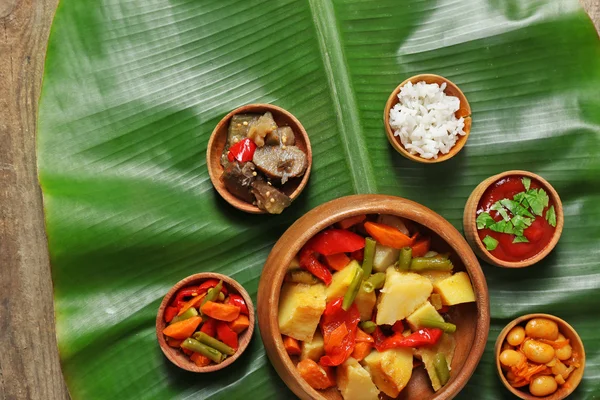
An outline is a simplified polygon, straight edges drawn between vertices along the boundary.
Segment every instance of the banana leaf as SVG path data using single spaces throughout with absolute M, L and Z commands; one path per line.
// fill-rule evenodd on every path
M 516 0 L 307 0 L 63 0 L 57 10 L 49 42 L 39 114 L 38 148 L 39 178 L 43 192 L 54 287 L 57 337 L 65 379 L 73 399 L 186 399 L 293 398 L 266 357 L 258 334 L 247 351 L 232 367 L 214 374 L 189 374 L 174 367 L 162 354 L 155 339 L 154 318 L 163 295 L 181 278 L 200 271 L 214 271 L 233 276 L 255 297 L 262 266 L 274 242 L 295 219 L 314 207 L 334 198 L 355 193 L 383 193 L 406 197 L 432 208 L 460 229 L 464 203 L 473 188 L 484 178 L 509 169 L 526 169 L 540 174 L 554 184 L 565 206 L 565 229 L 557 248 L 541 264 L 521 270 L 506 270 L 482 264 L 490 290 L 492 321 L 488 345 L 480 365 L 459 398 L 497 399 L 510 397 L 496 375 L 492 352 L 496 335 L 510 319 L 529 312 L 549 312 L 569 321 L 582 337 L 588 356 L 584 379 L 572 398 L 591 399 L 600 392 L 599 270 L 600 207 L 600 47 L 596 30 L 576 1 Z M 204 160 L 209 134 L 223 115 L 240 105 L 256 102 L 274 103 L 290 111 L 303 123 L 312 141 L 314 161 L 310 184 L 293 206 L 278 216 L 248 215 L 231 208 L 213 190 Z M 437 73 L 455 82 L 467 95 L 473 111 L 473 127 L 467 146 L 452 160 L 436 165 L 418 165 L 399 156 L 386 141 L 381 112 L 389 93 L 404 79 L 418 73 Z

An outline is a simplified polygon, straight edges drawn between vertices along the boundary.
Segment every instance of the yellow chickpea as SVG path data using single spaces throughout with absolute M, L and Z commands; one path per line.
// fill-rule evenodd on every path
M 522 349 L 523 352 L 528 359 L 536 363 L 545 364 L 551 361 L 555 357 L 555 352 L 553 347 L 544 343 L 539 342 L 535 340 L 529 339 L 523 344 Z
M 511 329 L 507 335 L 506 339 L 508 343 L 512 346 L 516 346 L 520 345 L 523 341 L 525 337 L 525 330 L 523 327 L 519 326 L 515 326 L 515 327 Z
M 550 340 L 557 340 L 559 333 L 558 326 L 555 322 L 545 318 L 533 318 L 527 322 L 525 329 L 527 336 L 534 338 L 538 338 Z
M 538 376 L 533 379 L 530 384 L 529 389 L 532 395 L 537 396 L 545 396 L 549 395 L 553 393 L 557 390 L 558 386 L 556 381 L 553 376 L 541 375 L 543 376 Z
M 569 344 L 555 350 L 556 356 L 559 360 L 567 360 L 571 358 L 572 354 L 572 346 Z M 566 340 L 566 338 L 561 334 L 560 333 L 557 340 L 560 341 Z
M 509 367 L 511 366 L 515 366 L 519 365 L 523 360 L 524 362 L 524 358 L 523 354 L 513 350 L 505 350 L 500 354 L 499 359 L 500 363 L 504 365 Z

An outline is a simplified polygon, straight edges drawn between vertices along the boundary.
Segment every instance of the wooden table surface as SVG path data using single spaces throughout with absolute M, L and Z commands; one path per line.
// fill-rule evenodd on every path
M 45 400 L 69 398 L 60 367 L 55 336 L 51 275 L 44 226 L 42 201 L 37 179 L 35 141 L 37 106 L 42 78 L 45 53 L 49 31 L 58 0 L 0 0 L 0 232 L 0 342 L 3 346 L 0 356 L 0 400 L 25 399 Z M 581 0 L 596 26 L 600 30 L 600 0 Z

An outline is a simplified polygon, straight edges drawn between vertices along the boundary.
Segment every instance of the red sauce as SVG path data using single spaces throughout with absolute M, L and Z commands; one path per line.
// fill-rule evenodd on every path
M 489 229 L 484 229 L 478 230 L 479 237 L 482 241 L 486 236 L 490 236 L 499 242 L 496 248 L 489 252 L 494 256 L 499 259 L 510 262 L 514 262 L 523 261 L 533 257 L 542 251 L 550 242 L 556 229 L 550 225 L 544 217 L 548 208 L 554 205 L 550 199 L 549 205 L 545 208 L 542 216 L 537 216 L 532 224 L 524 230 L 524 236 L 530 241 L 527 243 L 512 243 L 516 235 L 496 232 Z M 501 215 L 496 211 L 490 209 L 493 204 L 502 199 L 511 199 L 518 193 L 526 190 L 521 180 L 522 176 L 509 176 L 498 181 L 489 187 L 484 193 L 480 200 L 477 210 L 477 215 L 483 212 L 489 212 L 493 219 L 497 221 L 502 219 Z M 537 189 L 542 187 L 538 182 L 532 179 L 531 182 L 531 188 Z

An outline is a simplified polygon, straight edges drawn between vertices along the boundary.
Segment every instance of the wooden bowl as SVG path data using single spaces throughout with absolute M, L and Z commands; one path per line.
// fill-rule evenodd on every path
M 254 330 L 255 318 L 254 307 L 251 298 L 243 287 L 235 280 L 227 276 L 216 273 L 199 273 L 187 277 L 175 284 L 164 297 L 159 307 L 156 320 L 156 331 L 158 342 L 163 353 L 172 363 L 181 368 L 191 372 L 204 373 L 217 371 L 228 366 L 238 359 L 246 349 L 251 339 Z M 166 343 L 165 338 L 162 332 L 167 325 L 164 319 L 164 313 L 166 308 L 171 302 L 175 295 L 180 289 L 193 285 L 198 285 L 208 279 L 215 279 L 222 280 L 227 285 L 229 290 L 233 289 L 233 292 L 237 292 L 245 300 L 249 313 L 249 327 L 239 335 L 239 347 L 235 354 L 227 358 L 219 364 L 213 364 L 203 367 L 199 367 L 184 354 L 181 350 L 171 347 Z
M 471 109 L 466 97 L 460 89 L 452 82 L 445 78 L 438 75 L 430 74 L 420 74 L 407 79 L 400 84 L 390 95 L 386 103 L 384 110 L 384 124 L 389 142 L 400 154 L 409 159 L 417 162 L 430 164 L 445 161 L 451 158 L 459 152 L 464 146 L 469 136 L 472 122 L 471 115 Z M 460 107 L 454 115 L 458 118 L 464 117 L 465 124 L 464 129 L 465 135 L 459 137 L 456 143 L 447 154 L 438 153 L 437 159 L 426 159 L 408 152 L 402 144 L 399 137 L 394 136 L 394 132 L 389 123 L 390 111 L 399 101 L 397 96 L 403 86 L 408 82 L 415 83 L 423 81 L 429 84 L 437 83 L 440 87 L 442 83 L 446 83 L 447 87 L 444 91 L 447 95 L 457 97 L 460 101 Z
M 525 400 L 560 400 L 565 398 L 573 392 L 581 381 L 584 372 L 585 364 L 585 352 L 581 339 L 572 326 L 563 320 L 555 316 L 547 314 L 528 314 L 517 318 L 511 322 L 502 330 L 497 339 L 495 346 L 495 355 L 497 372 L 502 382 L 507 389 L 516 396 Z M 509 331 L 518 324 L 525 324 L 528 320 L 539 317 L 546 318 L 558 323 L 559 331 L 570 341 L 573 351 L 580 354 L 581 362 L 581 367 L 576 369 L 569 377 L 565 383 L 569 384 L 565 387 L 561 387 L 554 393 L 548 396 L 540 397 L 534 396 L 529 393 L 527 387 L 521 388 L 515 388 L 510 385 L 505 377 L 499 360 L 499 356 L 501 352 L 502 345 Z
M 453 251 L 452 259 L 456 270 L 466 270 L 470 276 L 476 296 L 476 302 L 454 306 L 450 313 L 461 334 L 455 336 L 457 343 L 450 381 L 438 392 L 434 393 L 425 370 L 421 367 L 415 369 L 410 382 L 400 394 L 400 398 L 424 400 L 453 398 L 464 386 L 474 371 L 484 351 L 488 334 L 490 320 L 488 291 L 486 281 L 477 259 L 460 233 L 448 222 L 430 209 L 411 201 L 397 197 L 382 195 L 356 195 L 336 199 L 315 208 L 296 221 L 275 244 L 265 264 L 259 285 L 258 298 L 259 328 L 266 351 L 277 372 L 291 390 L 302 399 L 343 399 L 336 387 L 325 391 L 317 391 L 309 386 L 299 375 L 292 361 L 285 351 L 278 325 L 278 310 L 280 291 L 288 265 L 304 244 L 317 233 L 336 222 L 349 217 L 364 214 L 389 214 L 403 217 L 421 225 L 422 229 L 432 235 L 433 247 L 442 251 Z
M 233 115 L 245 113 L 257 113 L 264 114 L 267 110 L 271 112 L 278 126 L 287 125 L 294 131 L 296 141 L 295 145 L 307 155 L 307 168 L 302 178 L 292 178 L 284 185 L 278 188 L 293 200 L 297 198 L 308 183 L 312 165 L 312 151 L 308 135 L 301 123 L 290 113 L 286 110 L 277 106 L 269 104 L 249 104 L 235 109 L 222 118 L 213 131 L 209 140 L 207 148 L 207 167 L 212 184 L 223 199 L 236 208 L 242 211 L 255 214 L 265 214 L 265 211 L 252 204 L 240 199 L 229 192 L 222 181 L 221 176 L 224 170 L 220 162 L 222 154 L 227 142 L 228 126 Z
M 563 206 L 559 196 L 555 189 L 543 178 L 536 174 L 527 171 L 515 170 L 511 170 L 490 177 L 481 182 L 473 191 L 467 201 L 464 209 L 463 220 L 463 229 L 467 240 L 477 255 L 485 261 L 493 265 L 506 268 L 521 268 L 530 266 L 538 262 L 548 255 L 556 245 L 562 233 L 564 222 Z M 494 183 L 503 178 L 512 175 L 518 175 L 528 177 L 539 182 L 548 195 L 555 208 L 557 222 L 554 235 L 551 240 L 545 248 L 533 257 L 519 262 L 504 261 L 492 255 L 485 247 L 478 235 L 476 223 L 476 213 L 480 199 L 487 189 Z

